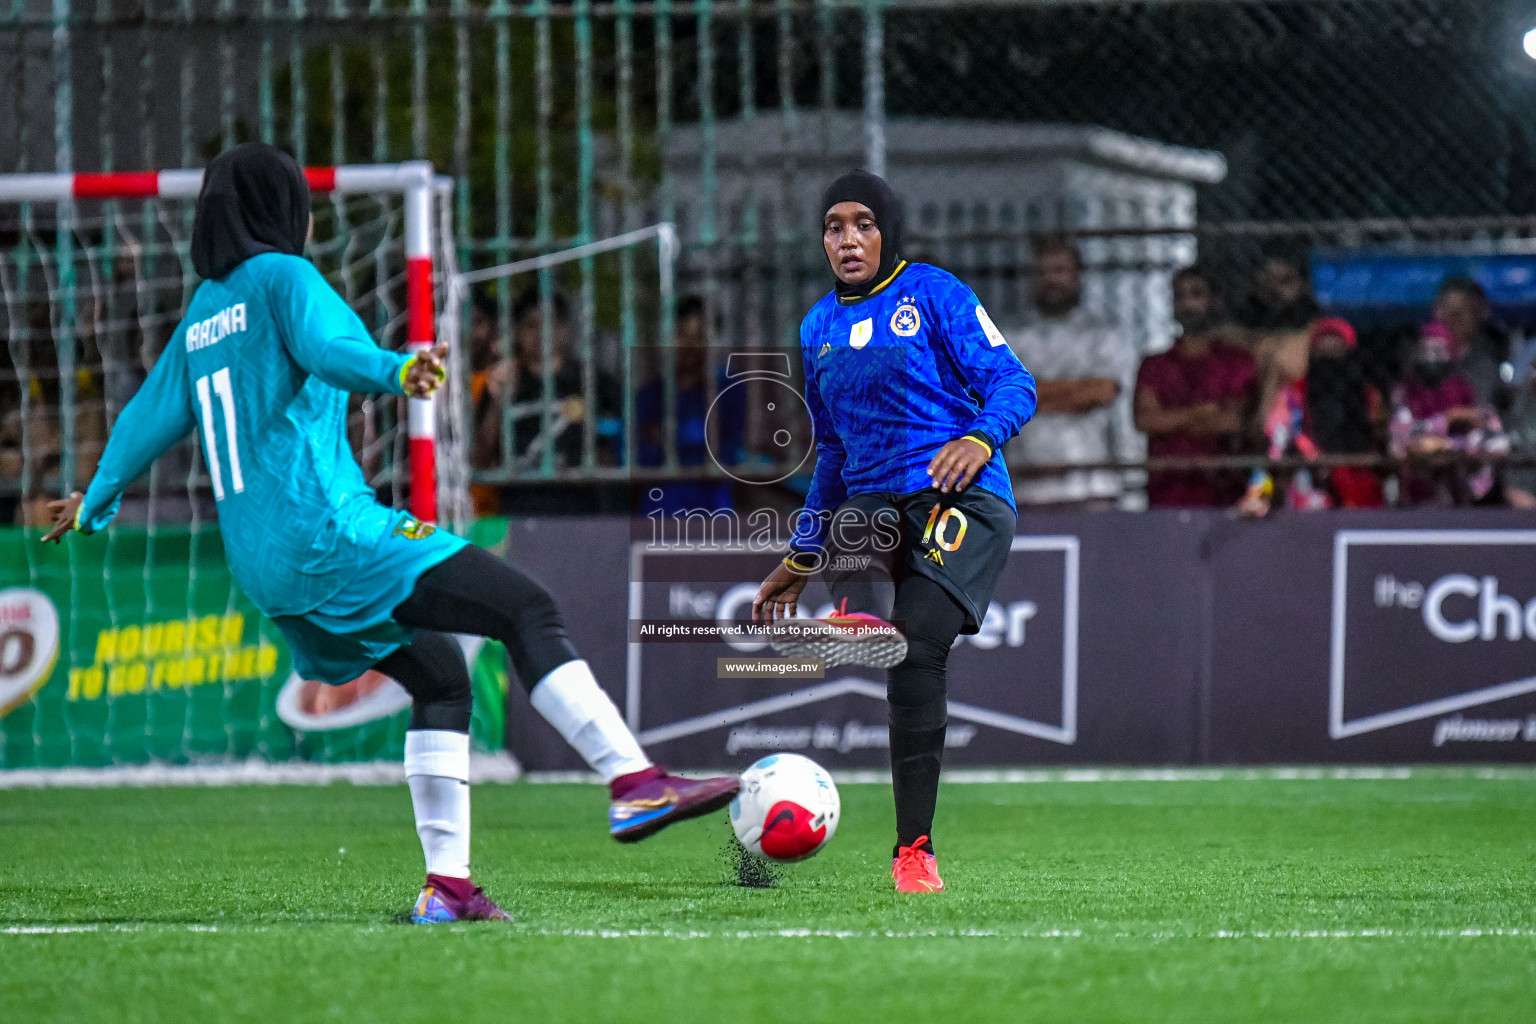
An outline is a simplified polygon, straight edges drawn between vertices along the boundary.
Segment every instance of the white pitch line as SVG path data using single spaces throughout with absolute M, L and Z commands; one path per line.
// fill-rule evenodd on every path
M 705 939 L 814 938 L 860 938 L 864 939 L 885 938 L 1047 938 L 1080 937 L 1082 933 L 1077 931 L 1059 931 L 1006 933 L 979 929 L 898 931 L 816 929 L 787 928 L 783 929 L 755 929 L 716 931 L 688 931 L 668 929 L 524 929 L 519 934 L 544 937 L 623 938 Z
M 1088 932 L 1078 929 L 1021 930 L 1017 931 L 985 929 L 916 930 L 764 929 L 692 930 L 664 929 L 577 929 L 525 928 L 513 925 L 505 929 L 487 928 L 485 934 L 507 934 L 517 937 L 696 940 L 819 939 L 897 939 L 974 938 L 1016 940 L 1135 940 L 1168 941 L 1423 939 L 1536 938 L 1536 928 L 1467 927 L 1444 929 L 1405 929 L 1383 928 L 1300 930 L 1220 930 L 1209 932 Z M 247 928 L 194 924 L 144 924 L 17 925 L 0 927 L 0 935 L 62 935 L 86 933 L 130 933 L 152 931 L 231 933 L 269 930 L 267 926 Z M 362 931 L 394 930 L 368 926 Z
M 181 924 L 163 924 L 147 922 L 143 923 L 102 925 L 94 923 L 75 925 L 30 925 L 8 926 L 0 928 L 0 934 L 11 935 L 41 934 L 45 935 L 110 932 L 124 933 L 151 930 L 215 933 L 221 929 L 217 926 L 191 923 Z
M 1355 929 L 1268 931 L 1160 932 L 1085 932 L 1079 929 L 1054 929 L 1038 931 L 1006 931 L 979 929 L 902 931 L 809 929 L 694 931 L 658 929 L 521 929 L 518 934 L 545 937 L 571 937 L 607 939 L 652 938 L 696 940 L 799 938 L 876 939 L 942 938 L 984 938 L 1034 940 L 1064 939 L 1233 940 L 1316 939 L 1536 937 L 1536 929 L 1499 928 L 1415 929 L 1366 928 Z

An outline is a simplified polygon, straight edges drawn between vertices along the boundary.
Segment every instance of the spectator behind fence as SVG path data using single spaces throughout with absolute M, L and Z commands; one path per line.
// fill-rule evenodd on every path
M 1394 390 L 1390 437 L 1393 454 L 1426 456 L 1447 453 L 1498 455 L 1508 451 L 1509 443 L 1496 413 L 1478 404 L 1473 384 L 1455 363 L 1456 342 L 1449 327 L 1434 321 L 1423 328 L 1415 349 L 1413 366 Z M 1441 466 L 1411 465 L 1401 472 L 1401 505 L 1439 505 L 1504 504 L 1503 488 L 1491 465 L 1456 459 Z
M 712 389 L 709 385 L 706 311 L 703 299 L 692 295 L 678 302 L 675 335 L 675 439 L 677 463 L 680 467 L 708 467 L 712 464 L 726 470 L 742 462 L 746 405 L 744 388 L 729 389 L 724 367 L 716 370 Z M 653 511 L 684 512 L 691 510 L 713 511 L 733 508 L 731 479 L 687 479 L 643 485 L 639 515 Z M 665 463 L 666 391 L 660 374 L 646 383 L 636 395 L 637 461 L 641 467 L 662 467 Z M 708 437 L 712 407 L 715 437 Z
M 1311 330 L 1323 313 L 1313 295 L 1304 254 L 1293 247 L 1270 245 L 1255 275 L 1248 295 L 1235 314 L 1240 342 L 1249 348 L 1255 357 L 1258 399 L 1254 406 L 1256 433 L 1264 430 L 1264 419 L 1286 387 L 1306 375 L 1311 351 Z
M 583 381 L 583 365 L 570 351 L 574 331 L 566 299 L 556 292 L 549 303 L 553 315 L 550 364 L 546 367 L 543 358 L 543 308 L 538 291 L 530 288 L 513 307 L 513 353 L 511 359 L 499 360 L 486 371 L 484 390 L 475 415 L 474 466 L 483 469 L 511 468 L 516 473 L 535 475 L 543 468 L 546 451 L 552 450 L 555 470 L 576 468 L 583 465 L 585 422 L 596 416 L 598 464 L 616 464 L 616 430 L 610 428 L 622 407 L 621 394 L 611 375 L 593 366 L 595 410 L 588 407 Z M 512 450 L 509 458 L 503 451 L 503 413 L 510 414 Z M 553 378 L 553 403 L 545 403 L 545 376 Z
M 1380 393 L 1367 382 L 1359 359 L 1355 329 L 1343 318 L 1323 318 L 1309 332 L 1310 354 L 1304 374 L 1280 389 L 1262 421 L 1270 459 L 1297 458 L 1316 460 L 1323 455 L 1372 453 L 1378 450 L 1377 438 L 1384 405 Z M 1337 466 L 1330 468 L 1303 468 L 1283 475 L 1279 485 L 1266 470 L 1255 470 L 1239 510 L 1247 517 L 1267 515 L 1278 489 L 1289 508 L 1311 510 L 1335 507 L 1381 507 L 1384 493 L 1377 471 L 1369 467 Z
M 1445 279 L 1438 288 L 1433 307 L 1432 319 L 1446 327 L 1453 342 L 1452 358 L 1458 371 L 1471 384 L 1477 405 L 1492 409 L 1503 408 L 1505 397 L 1500 367 L 1510 356 L 1509 337 L 1494 322 L 1486 292 L 1474 279 L 1464 276 L 1453 276 Z
M 1173 278 L 1173 313 L 1183 332 L 1169 351 L 1147 357 L 1141 364 L 1136 383 L 1134 406 L 1136 427 L 1148 434 L 1148 453 L 1151 458 L 1214 456 L 1238 451 L 1254 388 L 1254 361 L 1247 352 L 1220 339 L 1215 332 L 1223 317 L 1219 288 L 1212 273 L 1198 264 L 1179 271 Z M 1155 507 L 1216 507 L 1234 504 L 1243 491 L 1243 474 L 1194 470 L 1149 473 L 1147 488 L 1148 504 Z
M 472 297 L 469 329 L 468 350 L 471 372 L 472 396 L 477 400 L 484 390 L 489 371 L 506 356 L 502 351 L 500 332 L 498 328 L 498 306 L 494 297 L 487 292 L 476 290 Z
M 1312 293 L 1304 256 L 1288 247 L 1266 247 L 1263 260 L 1256 273 L 1248 296 L 1234 309 L 1234 319 L 1250 336 L 1255 343 L 1267 336 L 1307 330 L 1322 313 Z
M 1508 409 L 1501 418 L 1508 433 L 1513 450 L 1528 460 L 1536 456 L 1536 341 L 1526 341 L 1512 358 Z M 1505 474 L 1506 497 L 1510 506 L 1525 509 L 1536 509 L 1536 465 L 1516 465 L 1508 468 Z
M 1059 235 L 1044 238 L 1035 247 L 1031 279 L 1035 316 L 1006 334 L 1013 351 L 1036 376 L 1040 404 L 1034 421 L 1009 442 L 1005 452 L 1013 477 L 1014 496 L 1022 509 L 1096 510 L 1114 508 L 1123 490 L 1123 474 L 1113 470 L 1074 470 L 1045 475 L 1031 474 L 1031 467 L 1052 464 L 1091 464 L 1120 461 L 1133 462 L 1141 460 L 1144 448 L 1131 423 L 1130 400 L 1137 355 L 1133 340 L 1114 323 L 1090 313 L 1080 305 L 1083 260 L 1071 240 Z
M 471 308 L 469 338 L 470 380 L 470 407 L 479 411 L 486 392 L 489 375 L 503 357 L 498 328 L 498 309 L 496 301 L 486 292 L 477 290 L 473 295 Z M 469 488 L 475 516 L 495 515 L 500 508 L 495 486 L 483 483 L 471 483 Z

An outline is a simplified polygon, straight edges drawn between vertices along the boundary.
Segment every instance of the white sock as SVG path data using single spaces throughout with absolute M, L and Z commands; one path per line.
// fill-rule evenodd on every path
M 470 838 L 469 737 L 467 733 L 445 730 L 411 730 L 406 732 L 404 762 L 406 778 L 411 794 L 417 829 L 424 850 L 427 873 L 459 878 L 470 878 L 469 858 Z
M 533 706 L 565 739 L 605 781 L 650 767 L 651 763 L 622 719 L 615 705 L 598 684 L 585 660 L 572 660 L 552 670 L 534 686 L 530 694 Z

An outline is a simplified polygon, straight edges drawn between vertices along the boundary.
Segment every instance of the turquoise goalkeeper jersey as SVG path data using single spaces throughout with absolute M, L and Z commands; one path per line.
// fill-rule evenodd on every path
M 408 357 L 379 349 L 360 320 L 310 262 L 301 257 L 270 253 L 248 259 L 222 279 L 204 281 L 143 386 L 118 416 L 77 520 L 85 533 L 103 529 L 116 513 L 124 488 L 189 432 L 199 429 L 228 563 L 238 583 L 260 611 L 285 626 L 301 673 L 330 682 L 344 682 L 410 639 L 410 632 L 394 624 L 389 615 L 410 593 L 420 574 L 458 551 L 466 542 L 379 504 L 351 453 L 346 434 L 348 392 L 404 394 L 402 376 Z M 307 619 L 303 631 L 289 630 L 282 617 Z

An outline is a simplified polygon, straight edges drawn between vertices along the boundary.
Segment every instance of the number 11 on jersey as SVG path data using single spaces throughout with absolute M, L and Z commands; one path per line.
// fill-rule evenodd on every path
M 231 481 L 234 493 L 240 493 L 244 490 L 237 436 L 236 415 L 229 368 L 224 367 L 211 374 L 212 390 L 220 400 L 229 450 L 228 457 Z M 202 413 L 202 423 L 205 442 L 204 450 L 210 474 L 215 500 L 223 500 L 224 494 L 220 460 L 217 449 L 212 402 L 210 392 L 210 375 L 197 378 L 196 389 Z

